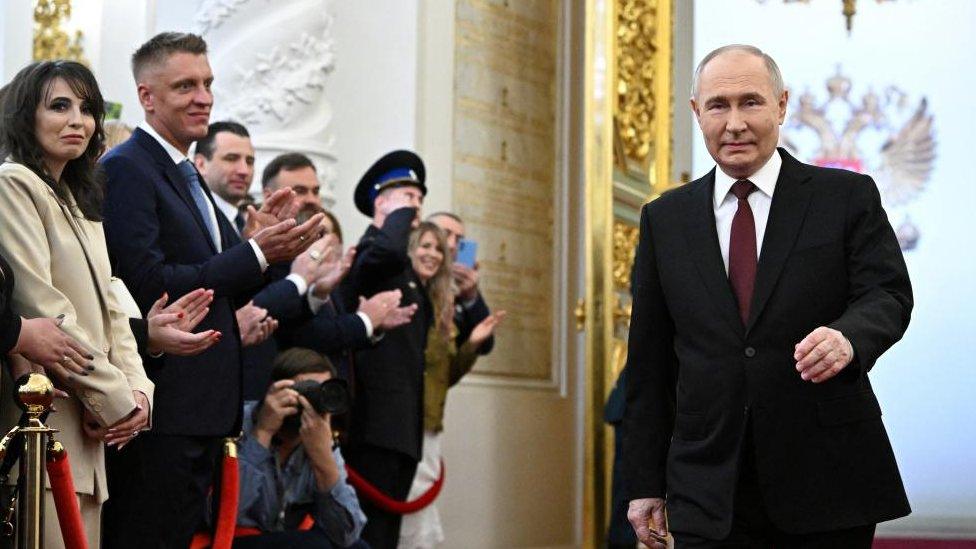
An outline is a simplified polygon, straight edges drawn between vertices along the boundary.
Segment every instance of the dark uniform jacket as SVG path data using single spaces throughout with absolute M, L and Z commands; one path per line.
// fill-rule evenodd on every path
M 415 212 L 413 208 L 403 208 L 390 213 L 381 229 L 371 225 L 358 243 L 355 261 L 339 290 L 346 310 L 356 310 L 359 296 L 369 297 L 381 291 L 400 289 L 403 295 L 401 306 L 417 303 L 418 308 L 410 323 L 385 333 L 375 346 L 358 351 L 354 358 L 355 389 L 350 444 L 365 444 L 397 451 L 420 461 L 422 434 L 424 352 L 428 330 L 432 323 L 431 305 L 413 270 L 408 253 L 408 243 Z
M 868 373 L 882 353 L 900 339 L 908 325 L 913 301 L 906 265 L 872 179 L 862 174 L 804 165 L 780 149 L 783 161 L 773 196 L 758 265 L 750 317 L 743 325 L 722 261 L 712 204 L 715 171 L 644 206 L 635 268 L 634 297 L 628 361 L 627 398 L 624 421 L 626 473 L 629 499 L 666 496 L 671 529 L 721 540 L 730 530 L 739 459 L 747 428 L 751 428 L 759 488 L 769 517 L 777 527 L 791 533 L 807 533 L 872 524 L 906 515 L 910 509 Z M 794 346 L 819 325 L 840 330 L 852 343 L 856 359 L 835 377 L 818 385 L 801 379 L 795 368 Z

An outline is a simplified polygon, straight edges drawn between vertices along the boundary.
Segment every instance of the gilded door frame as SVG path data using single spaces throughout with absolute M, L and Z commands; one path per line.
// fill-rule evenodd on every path
M 584 332 L 584 412 L 583 547 L 603 547 L 609 516 L 609 502 L 613 445 L 612 432 L 603 420 L 603 405 L 626 355 L 626 326 L 629 321 L 629 277 L 636 237 L 636 214 L 641 204 L 671 186 L 672 72 L 672 0 L 586 0 L 584 19 L 583 99 L 584 255 L 585 294 L 575 313 Z M 642 101 L 627 100 L 622 90 L 650 85 L 650 105 L 643 105 L 643 117 L 626 109 L 642 110 Z M 635 62 L 651 71 L 632 70 Z M 628 185 L 620 179 L 636 179 L 637 185 Z M 620 130 L 621 118 L 627 126 Z M 621 72 L 621 63 L 628 63 Z

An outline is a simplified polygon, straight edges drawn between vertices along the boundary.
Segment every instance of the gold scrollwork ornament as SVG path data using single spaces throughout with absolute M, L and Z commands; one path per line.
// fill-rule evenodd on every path
M 60 26 L 71 17 L 71 0 L 36 0 L 34 12 L 33 61 L 64 59 L 77 61 L 87 65 L 82 46 L 83 34 L 80 30 L 76 30 L 72 36 Z
M 620 133 L 626 157 L 643 164 L 647 161 L 655 134 L 654 121 L 655 98 L 652 83 L 655 71 L 656 52 L 659 46 L 654 42 L 658 0 L 618 0 L 616 36 L 618 49 L 617 64 L 617 110 L 620 126 Z

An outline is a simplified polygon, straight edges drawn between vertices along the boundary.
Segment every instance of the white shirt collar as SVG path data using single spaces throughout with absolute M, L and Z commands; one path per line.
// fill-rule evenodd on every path
M 755 173 L 746 178 L 771 199 L 775 188 L 782 164 L 782 159 L 779 151 L 775 150 L 768 161 Z M 714 197 L 714 205 L 716 209 L 723 203 L 732 186 L 737 180 L 724 173 L 721 168 L 716 167 L 715 174 Z
M 228 202 L 217 194 L 212 192 L 211 194 L 215 204 L 227 219 L 233 223 L 239 211 L 238 208 Z
M 159 133 L 146 121 L 144 120 L 139 122 L 137 126 L 147 133 L 157 141 L 171 158 L 175 164 L 178 164 L 184 160 L 188 160 L 187 156 L 182 153 L 175 147 L 159 135 Z

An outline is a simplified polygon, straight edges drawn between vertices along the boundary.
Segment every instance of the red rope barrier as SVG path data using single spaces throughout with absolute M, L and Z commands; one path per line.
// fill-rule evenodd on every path
M 230 549 L 233 541 L 236 525 L 239 497 L 239 476 L 236 449 L 236 443 L 228 438 L 225 442 L 222 464 L 218 514 L 214 532 L 213 549 Z
M 56 509 L 64 543 L 67 549 L 88 549 L 87 539 L 82 521 L 71 473 L 68 456 L 64 449 L 49 451 L 46 467 L 51 486 Z
M 374 505 L 385 511 L 401 515 L 414 513 L 430 505 L 438 496 L 442 488 L 445 477 L 445 469 L 443 460 L 440 461 L 441 468 L 439 477 L 427 491 L 414 500 L 405 502 L 393 499 L 368 481 L 347 464 L 346 467 L 350 484 L 356 489 L 360 496 L 364 498 Z

